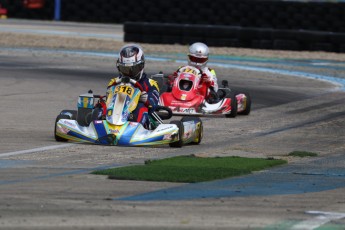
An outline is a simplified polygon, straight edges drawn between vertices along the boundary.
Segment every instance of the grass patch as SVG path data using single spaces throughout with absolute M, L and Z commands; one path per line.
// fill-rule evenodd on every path
M 194 156 L 179 156 L 160 160 L 150 160 L 145 162 L 145 165 L 140 165 L 108 169 L 91 172 L 94 174 L 103 175 L 108 175 L 110 179 L 136 180 L 153 181 L 180 182 L 185 182 L 190 183 L 215 180 L 220 179 L 247 174 L 252 172 L 287 163 L 285 160 L 254 158 L 229 157 L 203 158 Z
M 314 157 L 318 155 L 317 153 L 302 151 L 294 151 L 292 152 L 291 152 L 287 155 L 291 156 L 304 157 Z

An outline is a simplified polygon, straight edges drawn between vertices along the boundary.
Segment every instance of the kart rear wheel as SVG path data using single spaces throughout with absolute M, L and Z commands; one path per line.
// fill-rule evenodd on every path
M 225 115 L 227 117 L 233 118 L 237 116 L 237 111 L 238 105 L 236 96 L 232 93 L 232 95 L 230 96 L 226 96 L 230 98 L 231 98 L 231 111 L 230 113 Z
M 92 109 L 88 108 L 78 108 L 77 116 L 77 120 L 76 118 L 78 124 L 82 126 L 88 126 L 90 124 Z
M 181 121 L 171 121 L 170 124 L 176 124 L 179 129 L 178 136 L 179 134 L 179 140 L 175 142 L 169 143 L 169 146 L 172 147 L 177 148 L 181 148 L 183 146 L 183 142 L 182 138 L 184 133 L 184 129 L 183 122 Z
M 77 110 L 62 110 L 60 113 L 60 115 L 66 115 L 70 117 L 66 119 L 70 119 L 75 120 L 77 119 Z
M 58 115 L 56 119 L 55 124 L 54 132 L 55 140 L 59 142 L 67 142 L 68 140 L 59 136 L 56 135 L 57 123 L 60 119 L 70 119 L 70 116 L 62 114 Z
M 101 113 L 101 109 L 100 108 L 96 108 L 92 110 L 91 114 L 88 114 L 87 121 L 88 121 L 88 125 L 92 122 L 99 119 L 99 114 Z
M 251 110 L 251 98 L 249 93 L 244 93 L 246 97 L 246 105 L 245 110 L 237 114 L 244 115 L 249 115 L 249 114 Z

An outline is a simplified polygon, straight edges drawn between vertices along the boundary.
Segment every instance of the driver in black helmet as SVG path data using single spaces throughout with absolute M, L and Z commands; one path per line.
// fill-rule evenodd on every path
M 133 116 L 136 121 L 141 123 L 145 128 L 149 128 L 150 124 L 148 113 L 153 112 L 156 108 L 158 104 L 159 100 L 159 90 L 157 82 L 153 80 L 148 78 L 144 71 L 145 61 L 144 54 L 142 49 L 139 45 L 135 44 L 129 44 L 122 47 L 119 53 L 119 56 L 116 63 L 117 68 L 119 72 L 119 77 L 111 79 L 108 85 L 108 88 L 116 84 L 116 80 L 125 76 L 135 80 L 140 84 L 143 90 L 141 94 L 137 108 L 132 112 Z

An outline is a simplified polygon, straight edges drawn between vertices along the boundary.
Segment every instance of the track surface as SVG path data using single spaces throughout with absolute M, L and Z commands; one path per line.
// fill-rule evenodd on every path
M 123 229 L 286 229 L 314 229 L 319 226 L 337 229 L 345 228 L 345 195 L 344 144 L 343 140 L 345 123 L 344 93 L 331 84 L 326 82 L 269 73 L 235 69 L 217 68 L 220 79 L 228 79 L 232 88 L 249 90 L 253 99 L 253 110 L 249 116 L 240 116 L 234 119 L 204 117 L 204 139 L 200 146 L 186 146 L 181 149 L 172 149 L 168 147 L 152 148 L 128 148 L 56 143 L 53 136 L 54 120 L 61 109 L 74 109 L 78 95 L 92 89 L 97 93 L 102 93 L 108 81 L 114 73 L 114 59 L 105 57 L 89 57 L 66 53 L 55 53 L 38 50 L 22 50 L 0 49 L 0 99 L 2 104 L 0 127 L 0 228 L 28 229 L 66 228 L 112 229 L 117 226 Z M 111 180 L 89 174 L 93 169 L 143 163 L 147 159 L 196 154 L 208 156 L 221 156 L 272 157 L 289 159 L 290 165 L 252 175 L 214 182 L 188 185 L 183 184 Z M 256 66 L 299 70 L 344 78 L 343 63 L 337 63 L 337 69 L 333 68 L 334 62 L 325 66 L 297 65 L 298 61 L 293 63 L 254 62 Z M 162 70 L 170 72 L 176 69 L 176 63 L 147 61 L 147 73 L 154 73 Z M 294 150 L 305 150 L 319 153 L 319 157 L 306 159 L 288 158 L 287 154 Z M 249 60 L 240 62 L 245 65 L 254 65 Z M 226 59 L 226 63 L 233 64 L 239 61 Z

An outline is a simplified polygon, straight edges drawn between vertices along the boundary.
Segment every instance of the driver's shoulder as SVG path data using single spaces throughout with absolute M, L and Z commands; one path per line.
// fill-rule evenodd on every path
M 214 75 L 212 76 L 216 77 L 216 73 L 215 70 L 209 67 L 204 67 L 206 68 L 202 69 L 202 72 L 208 75 Z
M 118 76 L 116 77 L 111 78 L 108 84 L 108 86 L 112 85 L 121 77 Z

